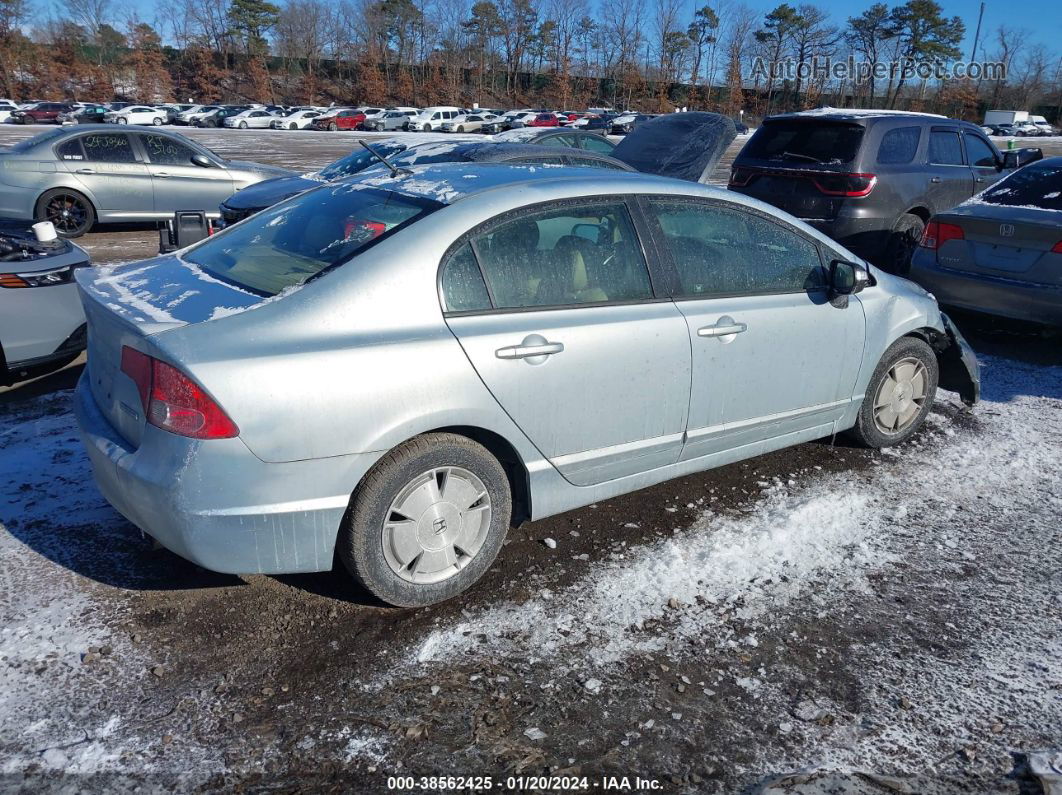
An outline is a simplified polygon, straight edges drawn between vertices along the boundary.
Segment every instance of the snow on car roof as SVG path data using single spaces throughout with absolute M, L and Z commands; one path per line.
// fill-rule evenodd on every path
M 897 116 L 897 115 L 938 118 L 948 118 L 942 115 L 922 112 L 881 109 L 847 108 L 836 108 L 828 106 L 783 114 L 782 116 L 791 117 L 795 116 L 800 117 L 835 116 L 859 117 L 863 118 Z

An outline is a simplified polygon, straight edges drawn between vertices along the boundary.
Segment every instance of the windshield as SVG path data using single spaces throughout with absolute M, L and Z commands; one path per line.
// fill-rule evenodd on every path
M 380 164 L 378 159 L 371 153 L 363 149 L 360 147 L 349 155 L 326 166 L 318 172 L 321 177 L 329 181 L 352 175 L 372 166 Z M 373 150 L 387 159 L 403 151 L 407 148 L 405 144 L 389 143 L 372 143 Z
M 402 195 L 387 190 L 361 189 L 346 183 L 318 188 L 263 211 L 211 237 L 187 251 L 183 259 L 199 266 L 216 277 L 263 295 L 273 296 L 288 288 L 296 286 L 344 262 L 377 241 L 442 206 L 436 202 Z
M 752 158 L 799 163 L 835 164 L 850 163 L 856 158 L 865 129 L 859 124 L 825 122 L 820 120 L 812 121 L 795 121 L 783 120 L 763 124 L 746 145 L 741 155 Z
M 1028 206 L 1052 210 L 1062 210 L 1062 165 L 1027 165 L 984 192 L 980 197 L 982 201 L 992 204 L 1014 206 Z

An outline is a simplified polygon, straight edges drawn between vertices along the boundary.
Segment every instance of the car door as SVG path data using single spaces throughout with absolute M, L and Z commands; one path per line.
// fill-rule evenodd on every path
M 130 133 L 102 131 L 82 135 L 61 145 L 60 158 L 64 167 L 82 183 L 91 196 L 101 220 L 106 220 L 106 213 L 119 213 L 123 216 L 149 216 L 153 200 L 152 182 L 147 166 L 143 163 Z
M 972 175 L 974 193 L 980 192 L 993 184 L 1003 177 L 1002 160 L 996 149 L 983 137 L 967 130 L 963 134 L 966 156 Z
M 208 167 L 199 166 L 192 162 L 192 157 L 200 153 L 178 138 L 161 133 L 136 133 L 146 156 L 148 170 L 152 179 L 153 195 L 152 205 L 155 212 L 169 214 L 177 211 L 194 210 L 217 213 L 219 204 L 231 195 L 235 189 L 232 179 L 227 170 L 218 164 Z
M 675 303 L 687 320 L 693 365 L 688 428 L 683 461 L 787 436 L 804 439 L 827 434 L 850 405 L 864 346 L 865 316 L 858 300 L 829 302 L 818 244 L 784 222 L 732 203 L 700 199 L 652 197 L 643 201 L 658 248 L 671 270 Z
M 959 129 L 955 127 L 933 126 L 930 131 L 927 147 L 926 168 L 929 178 L 927 198 L 933 212 L 937 212 L 950 209 L 970 197 L 973 192 L 973 179 L 965 158 Z
M 441 287 L 448 323 L 484 384 L 527 437 L 569 482 L 582 487 L 676 462 L 681 448 L 689 400 L 690 352 L 685 322 L 672 301 L 654 292 L 642 246 L 625 201 L 613 197 L 575 200 L 522 209 L 475 229 L 443 265 Z

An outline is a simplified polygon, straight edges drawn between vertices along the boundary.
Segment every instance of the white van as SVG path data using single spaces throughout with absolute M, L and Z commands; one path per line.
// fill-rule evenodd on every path
M 466 112 L 464 109 L 453 106 L 434 106 L 422 109 L 419 114 L 410 118 L 407 129 L 411 131 L 424 131 L 428 132 L 439 129 L 443 122 L 449 121 Z

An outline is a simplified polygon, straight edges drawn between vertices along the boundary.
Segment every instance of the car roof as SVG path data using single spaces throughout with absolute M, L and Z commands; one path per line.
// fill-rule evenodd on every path
M 949 121 L 954 121 L 943 115 L 912 111 L 879 109 L 836 108 L 825 106 L 818 108 L 769 116 L 765 121 L 771 121 L 779 119 L 826 119 L 865 120 L 883 118 L 902 118 L 906 119 L 919 118 L 927 121 L 945 119 Z

